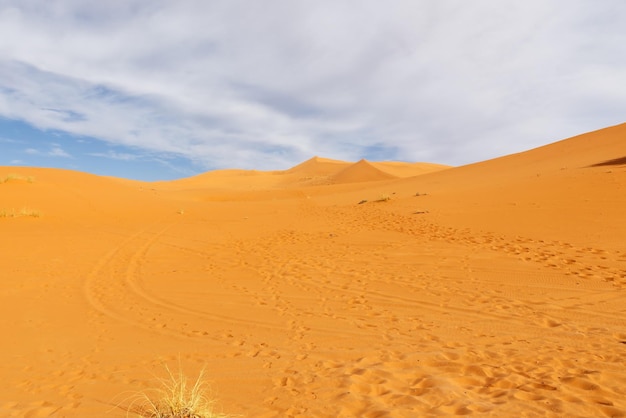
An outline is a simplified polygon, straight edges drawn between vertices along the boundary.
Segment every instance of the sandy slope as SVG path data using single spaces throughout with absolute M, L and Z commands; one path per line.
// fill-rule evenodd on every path
M 356 164 L 316 158 L 284 172 L 219 171 L 168 183 L 141 183 L 60 170 L 0 167 L 0 180 L 12 171 L 23 176 L 0 183 L 0 272 L 0 328 L 4 343 L 0 345 L 0 417 L 79 417 L 122 416 L 134 395 L 157 385 L 165 363 L 194 377 L 205 366 L 224 411 L 251 417 L 562 416 L 577 417 L 626 417 L 626 124 L 511 156 L 417 176 L 427 165 L 361 162 Z

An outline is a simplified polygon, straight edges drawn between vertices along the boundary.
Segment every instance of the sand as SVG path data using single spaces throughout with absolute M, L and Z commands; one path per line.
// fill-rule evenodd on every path
M 221 411 L 247 417 L 409 417 L 465 415 L 503 417 L 626 417 L 626 123 L 514 155 L 456 168 L 435 165 L 363 161 L 352 163 L 316 157 L 287 171 L 222 170 L 172 182 L 143 183 L 62 170 L 22 167 L 0 167 L 0 333 L 0 417 L 124 417 L 134 395 L 158 386 L 167 365 L 193 378 L 204 368 Z

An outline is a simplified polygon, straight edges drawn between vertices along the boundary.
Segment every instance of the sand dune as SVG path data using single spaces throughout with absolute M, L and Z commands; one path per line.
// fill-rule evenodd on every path
M 136 394 L 156 386 L 166 364 L 193 377 L 204 367 L 223 411 L 248 417 L 352 417 L 489 416 L 626 417 L 626 192 L 626 124 L 572 138 L 522 153 L 457 168 L 402 163 L 344 162 L 315 158 L 289 170 L 270 172 L 226 170 L 171 182 L 141 183 L 62 170 L 15 167 L 0 167 L 0 262 L 3 285 L 0 289 L 1 370 L 0 417 L 123 417 Z
M 349 162 L 342 161 L 323 158 L 315 156 L 308 160 L 287 170 L 286 173 L 295 174 L 302 176 L 308 176 L 315 177 L 332 175 L 351 165 Z
M 280 195 L 283 191 L 315 186 L 325 186 L 333 184 L 370 182 L 390 179 L 400 177 L 412 177 L 451 168 L 442 164 L 419 163 L 381 162 L 372 163 L 364 160 L 354 163 L 323 158 L 316 156 L 287 170 L 264 171 L 231 169 L 210 171 L 196 176 L 173 181 L 151 183 L 151 187 L 161 190 L 180 191 L 213 192 L 224 198 L 234 198 L 232 193 L 265 191 L 272 190 Z M 292 192 L 287 196 L 293 196 Z
M 349 166 L 338 172 L 332 176 L 332 182 L 337 183 L 351 183 L 371 181 L 378 181 L 391 179 L 396 177 L 382 170 L 377 168 L 366 160 L 361 160 Z
M 383 162 L 370 162 L 370 164 L 382 171 L 397 177 L 411 177 L 443 170 L 450 168 L 450 166 L 440 164 L 428 163 L 413 163 L 399 162 L 385 161 Z

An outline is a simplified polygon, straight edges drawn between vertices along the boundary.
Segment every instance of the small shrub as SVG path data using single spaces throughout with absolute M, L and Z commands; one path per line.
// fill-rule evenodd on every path
M 148 393 L 142 393 L 136 397 L 128 411 L 140 418 L 230 418 L 230 415 L 215 412 L 215 400 L 209 398 L 207 384 L 204 378 L 204 369 L 194 383 L 189 382 L 180 369 L 176 375 L 165 365 L 168 377 L 161 380 L 161 388 L 154 389 Z
M 12 173 L 11 173 L 2 178 L 0 178 L 0 184 L 9 182 L 10 181 L 25 181 L 29 183 L 33 183 L 34 181 L 34 177 L 30 176 L 23 176 L 18 174 Z
M 26 216 L 39 218 L 41 216 L 41 212 L 39 211 L 27 208 L 22 208 L 20 211 L 19 215 L 22 216 Z
M 41 213 L 42 212 L 25 207 L 18 211 L 14 209 L 0 209 L 0 218 L 6 218 L 27 217 L 33 217 L 37 218 L 41 217 Z
M 382 195 L 375 201 L 378 202 L 385 202 L 391 200 L 391 197 L 388 195 Z

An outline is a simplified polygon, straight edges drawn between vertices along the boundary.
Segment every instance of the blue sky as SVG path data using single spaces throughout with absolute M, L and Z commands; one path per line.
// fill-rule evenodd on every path
M 285 169 L 316 155 L 335 159 L 424 161 L 460 165 L 508 154 L 626 121 L 626 2 L 615 0 L 530 1 L 392 0 L 317 0 L 217 1 L 205 0 L 100 2 L 90 0 L 0 1 L 0 165 L 26 165 L 65 168 L 143 180 L 171 179 L 219 168 Z

